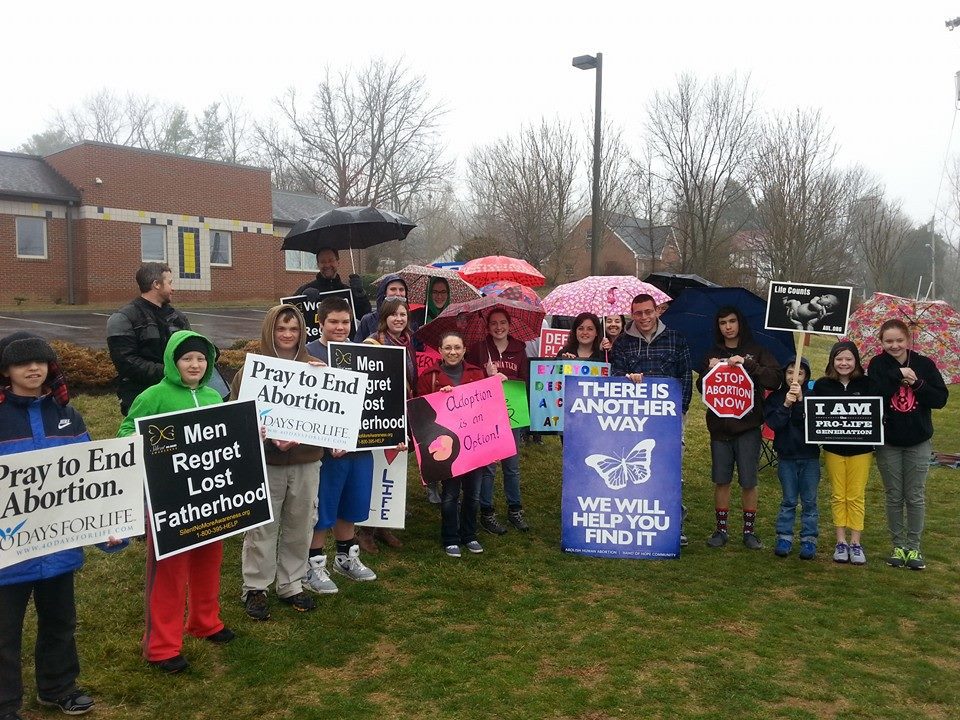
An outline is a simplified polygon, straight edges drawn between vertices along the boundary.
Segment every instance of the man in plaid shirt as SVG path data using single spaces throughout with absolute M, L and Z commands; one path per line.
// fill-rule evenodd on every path
M 660 377 L 675 377 L 680 381 L 682 388 L 682 411 L 685 417 L 692 397 L 692 376 L 690 352 L 685 339 L 677 332 L 668 328 L 659 320 L 655 300 L 649 294 L 640 294 L 633 298 L 631 312 L 633 321 L 615 342 L 611 354 L 611 373 L 616 376 L 625 376 L 637 382 L 642 381 L 643 376 Z

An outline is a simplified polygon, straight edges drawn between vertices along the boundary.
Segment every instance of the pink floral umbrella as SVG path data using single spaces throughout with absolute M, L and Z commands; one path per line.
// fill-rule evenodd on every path
M 387 275 L 399 275 L 407 285 L 407 298 L 410 303 L 421 304 L 426 304 L 426 294 L 430 279 L 437 277 L 446 279 L 449 287 L 451 303 L 463 302 L 481 297 L 479 291 L 463 279 L 455 270 L 411 264 L 398 271 L 386 274 L 377 279 L 374 284 L 378 286 Z
M 861 354 L 864 366 L 874 357 L 882 352 L 878 334 L 880 324 L 889 319 L 899 319 L 906 323 L 911 330 L 913 349 L 933 360 L 948 384 L 960 384 L 960 314 L 944 301 L 914 300 L 884 293 L 874 293 L 873 297 L 861 305 L 849 318 L 847 339 L 855 342 Z
M 516 282 L 503 280 L 490 283 L 478 289 L 484 296 L 496 296 L 505 299 L 514 300 L 527 303 L 538 309 L 542 309 L 542 301 L 535 291 Z
M 547 295 L 543 302 L 544 310 L 549 314 L 574 317 L 583 312 L 591 312 L 601 317 L 613 315 L 630 315 L 632 299 L 638 294 L 650 294 L 658 305 L 672 301 L 671 297 L 656 287 L 633 276 L 591 276 L 575 282 L 560 285 Z
M 520 259 L 504 256 L 489 256 L 467 261 L 460 270 L 460 276 L 477 288 L 499 280 L 509 280 L 530 287 L 539 287 L 545 284 L 545 277 L 529 263 Z

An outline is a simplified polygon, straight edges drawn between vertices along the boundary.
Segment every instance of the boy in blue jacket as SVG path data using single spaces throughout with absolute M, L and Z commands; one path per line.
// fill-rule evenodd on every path
M 810 367 L 806 359 L 800 358 L 800 372 L 794 377 L 795 357 L 783 368 L 785 377 L 784 384 L 764 401 L 765 422 L 775 434 L 774 445 L 778 460 L 777 469 L 783 496 L 776 524 L 777 538 L 774 553 L 781 558 L 789 555 L 793 546 L 793 532 L 798 500 L 802 507 L 800 526 L 800 559 L 809 560 L 815 557 L 819 518 L 817 496 L 820 478 L 819 445 L 805 443 L 803 390 L 808 386 Z
M 80 671 L 75 639 L 76 615 L 73 572 L 83 565 L 84 549 L 78 547 L 36 557 L 0 570 L 0 720 L 19 720 L 23 693 L 21 652 L 23 623 L 27 605 L 32 594 L 38 617 L 35 659 L 38 702 L 42 705 L 60 708 L 65 714 L 84 714 L 94 706 L 94 700 L 75 684 Z M 0 340 L 0 456 L 82 442 L 90 440 L 81 415 L 68 403 L 69 394 L 54 351 L 43 339 L 20 331 Z M 110 539 L 101 549 L 119 550 L 127 542 Z

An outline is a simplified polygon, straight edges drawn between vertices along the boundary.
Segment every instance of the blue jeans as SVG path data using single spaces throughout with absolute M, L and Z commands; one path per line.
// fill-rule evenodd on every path
M 476 540 L 477 508 L 477 490 L 479 486 L 479 470 L 475 470 L 460 476 L 456 476 L 442 480 L 442 487 L 440 511 L 441 515 L 441 538 L 443 546 L 463 544 Z M 463 497 L 461 502 L 461 488 Z
M 820 458 L 790 459 L 779 458 L 777 466 L 783 497 L 776 523 L 777 536 L 792 540 L 798 499 L 802 506 L 800 536 L 800 541 L 814 541 L 818 535 L 818 523 L 819 515 L 817 501 L 817 494 L 820 477 Z
M 522 509 L 520 489 L 519 453 L 500 461 L 503 473 L 504 492 L 509 511 Z M 479 469 L 480 477 L 478 496 L 481 513 L 492 513 L 494 509 L 494 480 L 497 462 Z M 512 429 L 513 434 L 519 450 L 521 429 Z

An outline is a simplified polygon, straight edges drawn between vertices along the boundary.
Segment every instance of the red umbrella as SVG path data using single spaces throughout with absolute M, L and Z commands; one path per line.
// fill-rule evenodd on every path
M 545 284 L 545 277 L 530 264 L 520 259 L 503 256 L 489 256 L 467 261 L 460 270 L 460 276 L 477 288 L 499 280 L 509 280 L 530 287 L 539 287 Z
M 490 296 L 479 299 L 450 305 L 439 316 L 416 331 L 415 337 L 427 345 L 438 348 L 443 333 L 452 330 L 458 330 L 464 337 L 465 344 L 470 345 L 485 338 L 487 334 L 487 319 L 491 312 L 498 310 L 505 312 L 510 319 L 510 335 L 520 341 L 526 341 L 539 338 L 545 312 L 524 302 L 503 299 L 495 296 Z

